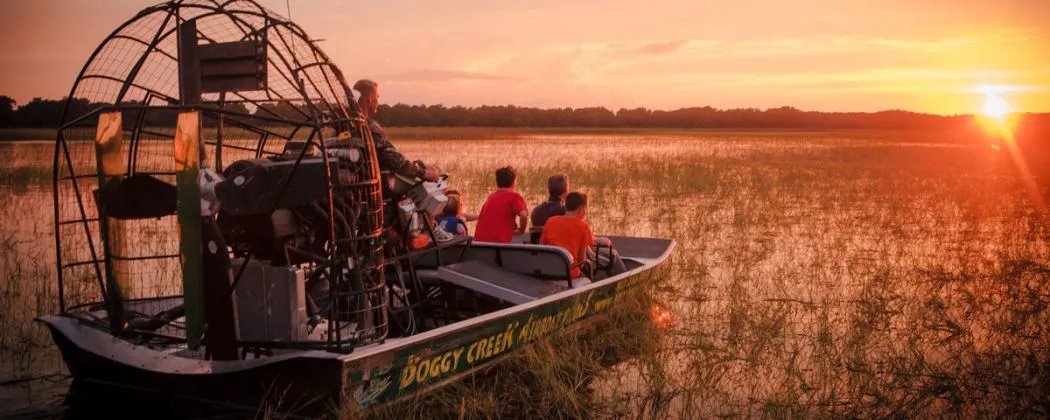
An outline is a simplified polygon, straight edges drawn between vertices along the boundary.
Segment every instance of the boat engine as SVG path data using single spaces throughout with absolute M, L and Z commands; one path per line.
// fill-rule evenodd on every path
M 317 180 L 324 180 L 324 161 L 316 159 L 304 159 L 293 175 L 294 160 L 275 160 L 259 159 L 238 161 L 227 167 L 224 173 L 225 180 L 214 187 L 221 205 L 218 222 L 222 232 L 235 257 L 245 258 L 250 254 L 255 258 L 269 261 L 275 265 L 288 265 L 303 261 L 299 258 L 293 258 L 288 248 L 307 252 L 324 250 L 315 248 L 318 231 L 309 228 L 311 216 L 323 216 L 313 207 L 320 207 L 320 202 L 325 199 L 328 193 L 326 184 Z M 281 182 L 291 175 L 282 195 Z
M 375 325 L 372 309 L 380 307 L 381 300 L 372 301 L 363 291 L 369 287 L 354 278 L 333 281 L 332 276 L 354 277 L 349 269 L 365 263 L 366 254 L 354 252 L 346 254 L 341 275 L 332 272 L 330 255 L 333 249 L 349 246 L 342 238 L 352 238 L 367 228 L 357 224 L 368 211 L 367 203 L 347 191 L 358 181 L 359 160 L 364 156 L 363 143 L 334 139 L 326 148 L 329 159 L 307 154 L 298 160 L 299 151 L 292 148 L 285 155 L 263 159 L 238 160 L 224 169 L 223 180 L 214 186 L 214 194 L 219 203 L 218 225 L 235 258 L 234 273 L 248 259 L 246 280 L 238 283 L 235 289 L 239 318 L 260 321 L 268 327 L 260 329 L 250 322 L 241 325 L 242 337 L 255 337 L 259 339 L 303 339 L 305 333 L 295 328 L 306 325 L 298 320 L 308 316 L 312 327 L 317 324 L 335 299 L 348 315 L 343 321 L 356 321 L 356 325 Z M 290 311 L 287 302 L 300 302 L 304 307 L 294 304 Z M 333 284 L 343 284 L 342 290 L 333 290 Z M 275 331 L 289 331 L 278 336 L 273 335 Z
M 223 173 L 225 180 L 215 186 L 215 194 L 220 202 L 219 225 L 236 258 L 251 257 L 269 261 L 275 265 L 292 265 L 312 261 L 320 261 L 326 258 L 326 242 L 330 240 L 328 197 L 330 193 L 326 180 L 325 160 L 319 157 L 305 157 L 296 168 L 296 156 L 287 154 L 275 158 L 242 160 L 229 165 Z M 329 155 L 327 173 L 332 175 L 334 185 L 348 185 L 356 181 L 356 175 L 349 169 L 349 165 L 357 162 L 364 153 L 358 148 L 345 145 L 327 150 Z M 332 195 L 339 205 L 337 209 L 349 210 L 349 214 L 336 214 L 335 218 L 347 224 L 353 223 L 362 209 L 354 205 L 352 197 L 343 197 L 335 190 Z

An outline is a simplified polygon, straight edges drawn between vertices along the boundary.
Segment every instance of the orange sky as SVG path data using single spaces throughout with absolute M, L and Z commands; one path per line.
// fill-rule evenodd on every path
M 326 39 L 320 44 L 350 79 L 368 76 L 381 84 L 384 103 L 509 104 L 546 107 L 584 106 L 672 108 L 698 106 L 766 108 L 787 105 L 816 110 L 866 111 L 900 109 L 939 113 L 974 113 L 985 99 L 978 85 L 1004 85 L 1002 96 L 1017 110 L 1050 113 L 1050 0 L 741 0 L 710 2 L 694 0 L 573 0 L 491 0 L 403 1 L 290 0 L 292 16 L 312 37 Z M 113 29 L 151 1 L 3 0 L 0 4 L 0 91 L 23 103 L 37 96 L 57 98 L 66 95 L 75 76 L 94 47 Z M 284 0 L 262 0 L 262 4 L 285 15 Z

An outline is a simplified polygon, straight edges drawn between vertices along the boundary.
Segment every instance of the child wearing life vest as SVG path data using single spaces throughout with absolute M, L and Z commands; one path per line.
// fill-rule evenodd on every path
M 463 202 L 461 193 L 455 189 L 444 192 L 448 200 L 441 216 L 436 219 L 436 225 L 445 231 L 457 235 L 468 235 L 469 231 L 466 222 L 472 219 L 476 220 L 476 216 L 472 218 L 473 214 L 465 214 L 463 210 Z

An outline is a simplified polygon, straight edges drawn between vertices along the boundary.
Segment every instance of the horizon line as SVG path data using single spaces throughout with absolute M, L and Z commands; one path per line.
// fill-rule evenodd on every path
M 677 108 L 652 108 L 643 106 L 629 107 L 610 107 L 603 105 L 571 106 L 551 106 L 547 107 L 513 104 L 514 103 L 498 104 L 466 105 L 458 104 L 451 105 L 442 103 L 430 104 L 416 104 L 401 102 L 396 102 L 392 104 L 388 103 L 379 105 L 390 107 L 399 105 L 413 107 L 419 107 L 442 106 L 448 108 L 462 107 L 468 109 L 486 107 L 508 107 L 543 110 L 586 109 L 603 108 L 615 114 L 621 110 L 637 110 L 642 109 L 653 112 L 671 112 L 685 110 L 707 108 L 719 112 L 746 110 L 757 110 L 763 112 L 788 108 L 795 111 L 805 113 L 854 114 L 873 114 L 897 112 L 926 116 L 932 116 L 949 118 L 956 117 L 978 117 L 982 115 L 978 112 L 966 113 L 941 113 L 914 111 L 900 108 L 884 109 L 872 111 L 859 111 L 802 109 L 791 105 L 786 105 L 765 108 L 744 106 L 728 108 L 720 108 L 709 105 L 701 105 L 685 106 Z M 15 100 L 16 107 L 15 111 L 37 100 L 48 101 L 68 101 L 69 96 L 53 99 L 35 95 L 30 101 L 24 104 L 20 104 Z M 1050 115 L 1050 111 L 1013 111 L 1006 115 Z

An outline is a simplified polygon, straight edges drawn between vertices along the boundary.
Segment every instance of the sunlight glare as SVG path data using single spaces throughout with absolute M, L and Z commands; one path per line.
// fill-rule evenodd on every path
M 1002 119 L 1013 111 L 1007 101 L 999 95 L 995 93 L 986 93 L 985 101 L 981 109 L 981 113 L 986 116 L 998 119 Z
M 977 90 L 984 94 L 984 101 L 981 107 L 978 118 L 980 123 L 988 133 L 994 136 L 994 140 L 1010 142 L 1013 140 L 1012 132 L 1014 127 L 1015 119 L 1014 110 L 1002 94 L 1009 91 L 1000 86 L 995 86 L 983 85 Z
M 654 303 L 651 307 L 650 310 L 651 319 L 653 324 L 657 329 L 664 330 L 670 328 L 672 328 L 677 324 L 671 311 L 659 304 Z

